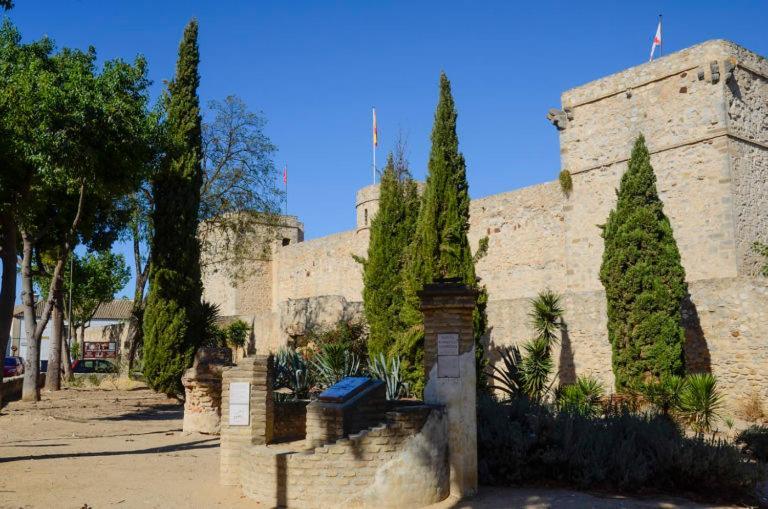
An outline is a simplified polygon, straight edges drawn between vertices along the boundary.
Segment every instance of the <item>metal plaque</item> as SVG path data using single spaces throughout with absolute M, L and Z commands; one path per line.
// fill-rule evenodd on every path
M 250 382 L 230 382 L 229 421 L 229 425 L 242 425 L 246 426 L 249 424 L 250 408 Z
M 321 393 L 318 397 L 318 400 L 330 402 L 344 402 L 359 392 L 368 385 L 371 379 L 367 377 L 346 377 L 341 380 Z

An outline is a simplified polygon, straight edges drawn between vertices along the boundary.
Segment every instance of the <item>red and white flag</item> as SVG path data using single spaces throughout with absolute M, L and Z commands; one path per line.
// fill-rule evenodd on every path
M 655 50 L 657 46 L 661 46 L 662 42 L 662 24 L 661 17 L 660 15 L 656 33 L 653 39 L 652 46 L 650 53 L 649 61 L 652 61 L 654 56 Z
M 287 177 L 288 179 L 287 172 L 287 164 L 285 164 L 284 168 L 283 177 L 283 181 L 284 185 L 287 185 Z

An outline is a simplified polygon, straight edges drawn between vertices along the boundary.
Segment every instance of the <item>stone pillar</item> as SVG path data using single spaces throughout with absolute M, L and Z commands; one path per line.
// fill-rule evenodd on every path
M 443 280 L 426 286 L 419 294 L 425 329 L 424 351 L 425 372 L 427 380 L 424 392 L 424 403 L 446 406 L 448 422 L 448 441 L 450 472 L 450 496 L 465 497 L 476 494 L 478 485 L 476 429 L 476 367 L 472 317 L 478 291 L 455 280 Z
M 220 473 L 221 483 L 227 485 L 240 485 L 240 456 L 251 445 L 259 445 L 269 443 L 273 438 L 274 415 L 274 405 L 272 397 L 273 387 L 273 356 L 256 355 L 242 360 L 241 364 L 223 371 L 222 388 L 221 440 L 220 451 Z
M 202 348 L 197 351 L 193 366 L 185 372 L 182 378 L 182 383 L 185 389 L 185 399 L 183 425 L 183 432 L 188 433 L 194 432 L 216 434 L 220 431 L 222 370 L 232 364 L 232 354 L 230 348 Z

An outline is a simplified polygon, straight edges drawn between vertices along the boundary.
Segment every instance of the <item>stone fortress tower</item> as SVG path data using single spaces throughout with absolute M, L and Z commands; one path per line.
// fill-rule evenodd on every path
M 666 214 L 670 217 L 689 283 L 690 301 L 685 304 L 686 361 L 690 370 L 712 370 L 730 396 L 743 397 L 755 391 L 768 400 L 768 281 L 758 274 L 761 261 L 751 248 L 754 241 L 768 242 L 768 60 L 728 41 L 712 40 L 564 92 L 560 109 L 550 110 L 548 117 L 560 134 L 561 164 L 573 177 L 573 192 L 566 198 L 556 181 L 472 200 L 470 242 L 475 247 L 481 237 L 489 236 L 489 253 L 478 263 L 477 272 L 488 291 L 489 347 L 522 342 L 531 336 L 527 315 L 530 298 L 547 287 L 563 295 L 567 326 L 555 355 L 563 382 L 581 375 L 594 375 L 612 388 L 611 351 L 607 336 L 605 295 L 598 276 L 604 246 L 598 225 L 604 223 L 615 202 L 615 193 L 637 135 L 645 134 Z M 314 325 L 326 325 L 361 312 L 362 270 L 351 254 L 366 255 L 369 224 L 378 207 L 378 186 L 367 186 L 356 194 L 356 229 L 301 243 L 299 234 L 286 243 L 275 240 L 271 257 L 253 277 L 234 286 L 217 273 L 205 274 L 205 298 L 221 304 L 223 313 L 245 316 L 254 324 L 256 349 L 263 353 L 278 348 Z M 303 227 L 296 219 L 286 229 L 302 233 Z

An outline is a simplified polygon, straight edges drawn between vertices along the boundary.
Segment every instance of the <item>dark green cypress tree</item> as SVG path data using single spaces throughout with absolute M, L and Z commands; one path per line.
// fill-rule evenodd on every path
M 400 316 L 404 302 L 403 272 L 405 261 L 405 252 L 412 239 L 419 205 L 416 185 L 405 168 L 397 168 L 392 154 L 390 154 L 381 177 L 379 203 L 379 208 L 371 223 L 370 236 L 367 259 L 361 260 L 364 266 L 363 274 L 364 286 L 363 294 L 365 315 L 370 329 L 368 345 L 370 355 L 389 354 L 396 337 L 404 332 L 405 328 Z M 403 166 L 403 158 L 399 157 L 399 166 Z
M 166 97 L 166 160 L 153 180 L 154 209 L 152 218 L 154 230 L 151 249 L 150 287 L 144 318 L 144 375 L 151 388 L 170 395 L 182 393 L 181 375 L 192 363 L 194 355 L 201 342 L 201 298 L 202 292 L 199 242 L 197 237 L 198 215 L 202 179 L 201 164 L 201 120 L 197 90 L 199 83 L 199 53 L 197 41 L 198 27 L 195 19 L 186 26 L 180 47 L 175 77 L 168 87 L 169 91 Z
M 613 352 L 613 367 L 617 390 L 621 391 L 649 381 L 658 380 L 664 375 L 682 375 L 684 370 L 683 346 L 684 342 L 681 308 L 682 302 L 687 294 L 684 269 L 670 223 L 663 210 L 663 204 L 657 193 L 656 179 L 642 134 L 635 143 L 627 169 L 621 180 L 616 208 L 610 213 L 602 234 L 605 244 L 600 276 L 606 292 L 608 317 L 608 330 Z
M 428 166 L 428 176 L 422 197 L 414 238 L 408 253 L 405 284 L 406 300 L 401 319 L 410 327 L 398 340 L 395 350 L 404 359 L 403 366 L 415 392 L 421 392 L 426 378 L 423 369 L 423 321 L 416 293 L 426 284 L 441 278 L 457 278 L 469 285 L 476 285 L 475 261 L 471 252 L 467 235 L 469 228 L 469 198 L 465 160 L 459 149 L 456 129 L 457 115 L 449 81 L 443 72 L 440 77 L 440 93 L 431 138 L 432 143 Z M 484 305 L 486 296 L 481 294 L 475 314 L 475 331 L 476 341 L 485 331 Z

